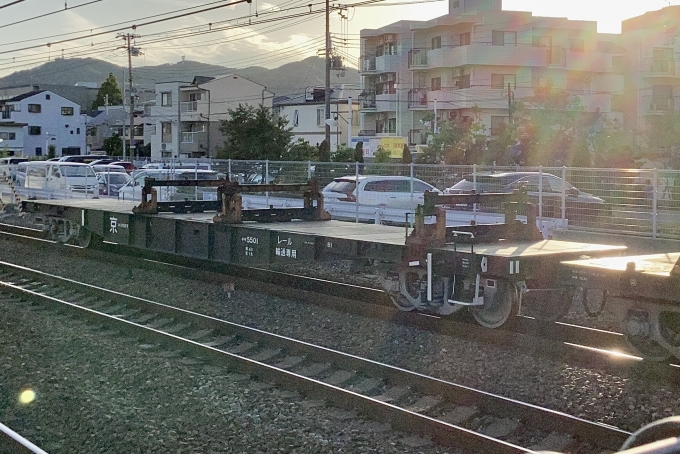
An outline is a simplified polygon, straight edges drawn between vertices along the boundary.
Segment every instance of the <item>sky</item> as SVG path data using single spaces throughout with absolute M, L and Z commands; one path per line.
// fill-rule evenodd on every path
M 123 66 L 127 65 L 127 54 L 122 47 L 124 39 L 116 37 L 118 33 L 134 33 L 138 35 L 133 44 L 141 50 L 141 55 L 133 58 L 133 67 L 179 62 L 182 58 L 237 68 L 255 65 L 273 68 L 314 55 L 323 47 L 324 22 L 323 17 L 324 3 L 317 0 L 252 0 L 251 5 L 242 0 L 20 0 L 0 0 L 0 77 L 44 63 L 56 57 L 95 57 Z M 348 8 L 331 14 L 330 26 L 337 52 L 355 63 L 358 56 L 359 31 L 368 28 L 378 28 L 400 20 L 428 20 L 448 13 L 448 0 L 369 0 L 375 4 Z M 599 33 L 619 33 L 622 20 L 670 5 L 680 4 L 680 0 L 648 0 L 644 2 L 628 0 L 503 0 L 504 10 L 530 11 L 535 15 L 597 21 Z M 364 3 L 368 0 L 347 0 L 344 5 Z M 198 12 L 207 8 L 215 8 L 209 11 Z

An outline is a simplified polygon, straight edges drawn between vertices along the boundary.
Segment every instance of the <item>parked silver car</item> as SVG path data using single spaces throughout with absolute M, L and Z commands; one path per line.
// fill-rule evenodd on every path
M 582 191 L 563 179 L 549 173 L 529 172 L 499 172 L 497 173 L 480 173 L 475 176 L 476 184 L 472 175 L 466 175 L 464 179 L 444 190 L 446 194 L 468 193 L 474 190 L 478 193 L 493 192 L 510 192 L 521 187 L 526 187 L 530 203 L 539 204 L 539 192 L 542 200 L 542 214 L 546 217 L 561 218 L 562 194 L 564 188 L 566 207 L 566 218 L 571 219 L 583 219 L 584 217 L 602 215 L 606 213 L 606 205 L 604 200 L 589 193 Z

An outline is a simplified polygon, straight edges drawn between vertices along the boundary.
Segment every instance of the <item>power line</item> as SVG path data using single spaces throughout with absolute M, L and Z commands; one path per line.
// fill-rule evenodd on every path
M 16 0 L 7 4 L 3 5 L 0 6 L 0 9 L 6 8 L 8 7 L 22 2 L 26 0 Z
M 74 6 L 70 7 L 66 7 L 63 9 L 56 10 L 51 12 L 25 19 L 8 24 L 0 25 L 0 29 L 19 24 L 27 22 L 40 18 L 45 17 L 67 11 L 75 9 L 95 3 L 100 2 L 104 0 L 92 0 L 92 1 Z

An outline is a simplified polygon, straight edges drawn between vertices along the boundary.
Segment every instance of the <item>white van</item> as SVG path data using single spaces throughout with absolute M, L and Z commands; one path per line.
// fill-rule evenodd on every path
M 134 173 L 132 180 L 118 190 L 118 199 L 125 200 L 141 201 L 141 191 L 145 182 L 145 178 L 153 178 L 159 180 L 215 180 L 219 179 L 219 175 L 216 171 L 207 170 L 185 169 L 143 169 Z M 217 200 L 217 192 L 215 187 L 181 187 L 157 187 L 157 201 L 198 200 Z
M 22 187 L 27 189 L 45 191 L 51 193 L 61 192 L 66 193 L 98 194 L 98 182 L 94 170 L 88 164 L 54 161 L 32 161 L 18 164 L 16 173 L 17 187 Z

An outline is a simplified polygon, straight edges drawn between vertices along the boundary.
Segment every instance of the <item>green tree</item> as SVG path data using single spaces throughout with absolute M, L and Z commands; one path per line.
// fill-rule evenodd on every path
M 347 146 L 344 144 L 340 144 L 337 148 L 335 152 L 333 153 L 332 158 L 333 162 L 355 162 L 355 149 Z
M 329 142 L 324 139 L 319 146 L 319 150 L 318 154 L 320 163 L 321 162 L 330 162 L 331 158 L 330 147 Z
M 103 143 L 102 148 L 106 153 L 107 155 L 112 156 L 122 156 L 123 143 L 121 138 L 116 134 L 105 139 Z
M 112 72 L 102 84 L 92 105 L 92 110 L 97 110 L 97 108 L 106 104 L 106 95 L 108 95 L 108 105 L 122 105 L 122 94 L 115 77 Z
M 48 151 L 47 158 L 50 159 L 54 158 L 56 155 L 56 146 L 52 144 L 51 143 L 48 147 Z
M 309 144 L 310 143 L 300 138 L 298 138 L 284 153 L 282 159 L 286 161 L 314 161 L 318 159 L 318 148 Z
M 356 143 L 354 158 L 356 162 L 364 163 L 363 148 L 363 143 L 364 142 L 360 141 Z
M 292 137 L 292 128 L 287 127 L 288 122 L 285 117 L 273 115 L 271 109 L 261 105 L 256 108 L 252 106 L 239 104 L 237 108 L 228 110 L 229 119 L 221 121 L 220 130 L 226 138 L 223 148 L 218 148 L 217 157 L 221 159 L 262 160 L 267 159 L 280 161 L 289 149 Z
M 385 149 L 381 146 L 379 146 L 374 156 L 374 162 L 377 163 L 387 163 L 391 162 L 391 155 L 390 151 Z
M 419 157 L 418 162 L 436 164 L 443 162 L 447 164 L 472 164 L 480 162 L 486 143 L 485 126 L 476 112 L 472 119 L 457 118 L 453 120 L 440 122 L 439 131 L 433 135 L 431 141 L 426 148 L 423 155 Z
M 401 162 L 405 164 L 411 164 L 412 162 L 412 157 L 408 144 L 405 143 L 403 148 Z

